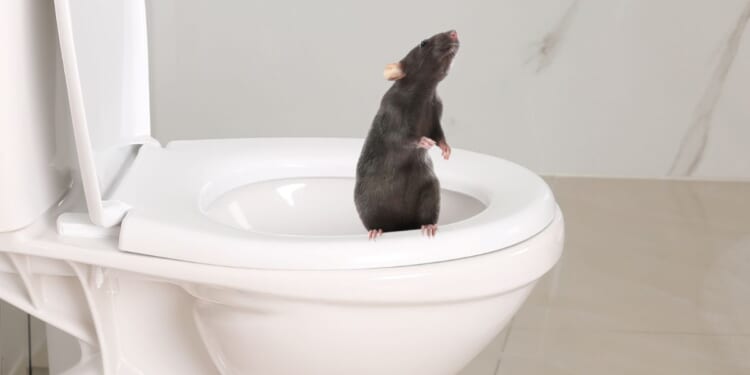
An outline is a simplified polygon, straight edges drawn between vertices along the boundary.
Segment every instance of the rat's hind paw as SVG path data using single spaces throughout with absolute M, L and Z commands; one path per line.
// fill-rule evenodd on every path
M 421 230 L 423 235 L 427 235 L 429 237 L 433 237 L 435 236 L 438 229 L 438 226 L 434 224 L 430 224 L 428 225 L 422 225 Z
M 376 238 L 382 235 L 383 231 L 382 229 L 374 229 L 368 231 L 368 239 L 371 240 L 376 240 Z

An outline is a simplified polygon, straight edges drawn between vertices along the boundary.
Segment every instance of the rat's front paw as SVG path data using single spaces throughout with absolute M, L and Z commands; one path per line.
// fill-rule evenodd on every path
M 417 148 L 423 148 L 428 150 L 432 147 L 436 145 L 435 141 L 427 137 L 422 137 L 417 143 Z
M 448 160 L 451 154 L 451 148 L 445 141 L 441 141 L 440 143 L 439 141 L 438 147 L 441 149 L 443 158 L 446 160 Z

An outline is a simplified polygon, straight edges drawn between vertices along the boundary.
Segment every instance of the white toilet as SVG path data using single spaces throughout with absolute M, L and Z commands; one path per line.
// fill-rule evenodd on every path
M 10 36 L 2 52 L 16 57 L 0 78 L 21 90 L 1 97 L 0 110 L 9 121 L 0 122 L 0 259 L 0 298 L 47 322 L 52 374 L 309 375 L 454 375 L 476 356 L 511 319 L 539 279 L 557 262 L 563 249 L 563 218 L 546 183 L 532 172 L 502 159 L 456 149 L 450 161 L 433 158 L 443 190 L 440 229 L 434 240 L 420 235 L 419 231 L 388 233 L 376 241 L 368 241 L 353 204 L 353 178 L 362 139 L 290 138 L 177 141 L 162 147 L 150 137 L 145 6 L 141 0 L 96 1 L 84 0 L 27 1 L 10 0 L 0 5 L 0 21 L 9 24 Z

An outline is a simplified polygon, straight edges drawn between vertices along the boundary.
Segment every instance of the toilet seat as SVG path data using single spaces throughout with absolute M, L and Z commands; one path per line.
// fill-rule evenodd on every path
M 556 215 L 557 207 L 550 189 L 542 179 L 524 168 L 505 160 L 462 150 L 455 150 L 450 161 L 433 159 L 442 188 L 475 197 L 487 206 L 483 211 L 465 220 L 441 226 L 436 239 L 425 238 L 416 231 L 390 232 L 374 242 L 367 241 L 366 233 L 321 236 L 266 233 L 239 229 L 216 221 L 205 215 L 206 207 L 224 193 L 238 187 L 258 182 L 288 178 L 317 177 L 354 178 L 356 160 L 362 145 L 362 139 L 318 138 L 256 138 L 173 142 L 165 147 L 147 144 L 143 146 L 110 198 L 125 203 L 131 207 L 122 221 L 119 237 L 119 249 L 128 252 L 206 264 L 257 269 L 332 270 L 396 267 L 445 261 L 473 256 L 506 248 L 527 240 L 545 229 Z M 339 199 L 354 199 L 351 195 Z

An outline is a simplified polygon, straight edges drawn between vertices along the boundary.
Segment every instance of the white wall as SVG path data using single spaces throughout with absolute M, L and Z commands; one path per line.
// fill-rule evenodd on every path
M 381 78 L 384 64 L 397 60 L 425 36 L 456 27 L 463 44 L 450 75 L 439 89 L 445 103 L 444 128 L 451 145 L 496 155 L 519 162 L 541 173 L 622 176 L 693 175 L 703 177 L 750 178 L 750 39 L 746 26 L 750 12 L 750 0 L 614 0 L 394 1 L 331 1 L 153 0 L 149 2 L 153 120 L 154 134 L 163 141 L 175 139 L 262 136 L 364 136 L 388 83 Z

